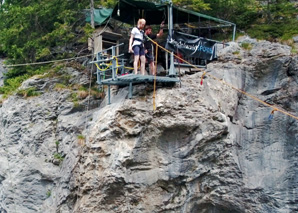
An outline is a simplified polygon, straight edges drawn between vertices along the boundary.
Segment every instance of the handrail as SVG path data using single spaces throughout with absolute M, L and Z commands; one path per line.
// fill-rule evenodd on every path
M 110 61 L 114 59 L 114 57 L 111 57 L 111 58 L 99 60 L 95 61 L 89 62 L 90 64 L 102 62 L 106 62 Z M 121 54 L 116 57 L 121 57 L 125 55 L 123 54 Z

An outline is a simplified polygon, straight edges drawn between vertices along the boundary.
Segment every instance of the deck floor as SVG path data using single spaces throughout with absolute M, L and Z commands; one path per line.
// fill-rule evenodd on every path
M 100 84 L 105 85 L 127 85 L 131 83 L 135 84 L 136 83 L 154 82 L 155 78 L 155 76 L 151 75 L 130 74 L 125 74 L 127 75 L 117 76 L 115 80 L 112 79 L 112 78 L 101 80 Z M 156 82 L 168 83 L 172 83 L 179 82 L 179 79 L 176 77 L 160 76 L 156 76 Z

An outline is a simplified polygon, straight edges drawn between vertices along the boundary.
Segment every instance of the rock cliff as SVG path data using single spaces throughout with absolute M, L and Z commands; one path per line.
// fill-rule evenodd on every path
M 78 105 L 69 98 L 74 91 L 67 89 L 54 89 L 60 80 L 56 78 L 35 77 L 23 83 L 22 88 L 35 87 L 40 92 L 39 96 L 26 98 L 16 95 L 10 97 L 1 104 L 0 112 L 0 212 L 79 212 L 214 212 L 298 212 L 297 204 L 298 200 L 298 155 L 297 151 L 298 127 L 296 119 L 277 111 L 272 119 L 267 119 L 273 109 L 230 87 L 232 85 L 270 104 L 276 105 L 296 116 L 298 107 L 298 56 L 291 56 L 289 46 L 244 38 L 239 41 L 219 50 L 218 60 L 207 65 L 207 74 L 201 87 L 200 83 L 202 73 L 182 76 L 181 83 L 171 87 L 158 87 L 156 95 L 156 111 L 152 110 L 152 95 L 153 89 L 151 85 L 142 85 L 134 86 L 133 99 L 127 99 L 127 88 L 121 88 L 113 91 L 112 104 L 107 106 L 104 100 L 96 100 L 90 97 L 80 100 Z M 88 75 L 66 67 L 65 70 L 77 84 L 88 84 Z

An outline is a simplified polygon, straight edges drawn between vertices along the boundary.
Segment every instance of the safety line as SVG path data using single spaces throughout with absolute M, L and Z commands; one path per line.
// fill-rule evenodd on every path
M 272 108 L 274 111 L 278 111 L 291 117 L 297 120 L 298 120 L 298 117 L 289 113 L 286 111 L 277 107 L 278 106 L 271 105 L 252 95 L 242 90 L 237 88 L 230 84 L 208 73 L 203 74 L 203 75 L 207 75 L 212 78 L 220 82 L 245 95 L 267 106 Z M 196 66 L 192 64 L 178 56 L 173 53 L 173 55 L 177 58 L 190 65 L 196 69 L 201 71 L 204 72 L 204 70 L 196 67 Z M 165 51 L 171 54 L 172 54 L 172 52 L 165 48 L 161 46 L 156 42 L 152 40 L 152 39 L 148 37 L 148 39 L 156 45 L 158 46 Z
M 92 54 L 87 55 L 78 57 L 76 57 L 70 58 L 57 60 L 47 61 L 39 62 L 27 63 L 21 64 L 5 65 L 2 66 L 6 67 L 16 67 L 21 66 L 36 65 L 51 63 L 65 61 L 73 60 L 75 59 L 82 58 L 94 55 Z

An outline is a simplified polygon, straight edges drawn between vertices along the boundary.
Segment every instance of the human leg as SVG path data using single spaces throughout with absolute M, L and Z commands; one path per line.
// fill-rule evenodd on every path
M 140 46 L 136 45 L 137 46 L 133 46 L 134 56 L 134 61 L 133 65 L 134 69 L 134 74 L 138 74 L 138 64 L 140 57 Z
M 151 61 L 149 65 L 150 69 L 151 75 L 155 75 L 156 72 L 155 67 L 154 61 L 152 61 L 152 63 Z
M 138 62 L 140 57 L 138 56 L 140 55 L 135 55 L 134 57 L 134 61 L 133 65 L 134 69 L 134 74 L 138 74 Z
M 145 75 L 145 65 L 146 61 L 145 54 L 145 50 L 143 46 L 140 47 L 140 53 L 139 51 L 140 55 L 141 66 L 140 70 L 141 68 L 141 74 L 144 75 Z
M 145 55 L 141 55 L 143 56 L 140 56 L 141 66 L 141 74 L 144 75 L 145 75 L 145 61 L 146 63 Z

